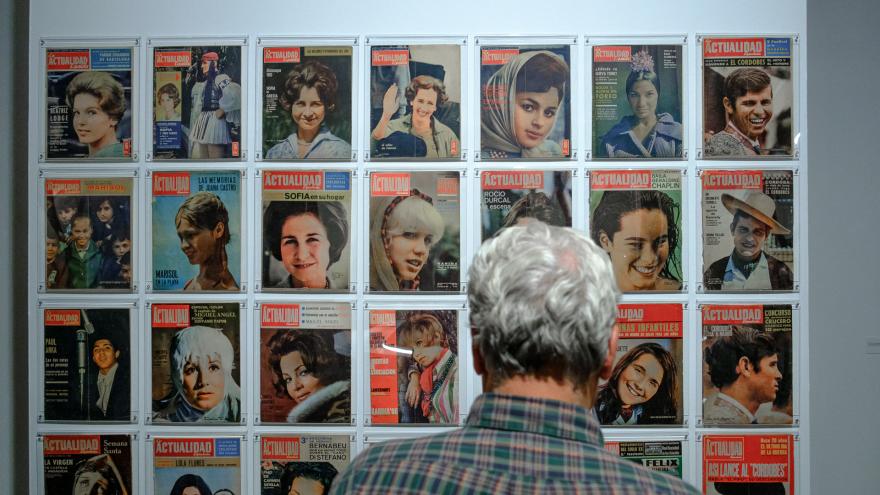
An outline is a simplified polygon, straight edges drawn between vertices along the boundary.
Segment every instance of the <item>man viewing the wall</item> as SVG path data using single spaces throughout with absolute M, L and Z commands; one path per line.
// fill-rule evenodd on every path
M 452 432 L 411 440 L 390 441 L 372 447 L 359 456 L 335 482 L 332 494 L 464 493 L 479 494 L 553 493 L 565 494 L 610 493 L 678 495 L 699 493 L 691 486 L 604 451 L 601 429 L 591 413 L 599 378 L 609 378 L 617 345 L 615 321 L 619 294 L 607 255 L 583 234 L 571 229 L 531 222 L 524 226 L 509 228 L 483 244 L 470 269 L 468 291 L 474 367 L 482 379 L 484 393 L 473 403 L 465 427 Z

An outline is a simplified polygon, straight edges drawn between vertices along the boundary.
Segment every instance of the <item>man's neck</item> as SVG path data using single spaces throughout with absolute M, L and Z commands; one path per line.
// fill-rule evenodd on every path
M 530 376 L 515 376 L 490 389 L 484 384 L 484 390 L 502 394 L 555 400 L 574 404 L 587 408 L 592 408 L 595 400 L 596 382 L 591 382 L 583 389 L 577 390 L 570 381 L 558 381 L 552 378 L 541 378 Z
M 761 403 L 754 399 L 749 386 L 740 379 L 737 380 L 737 381 L 721 389 L 721 392 L 737 401 L 745 408 L 750 411 L 752 415 L 754 415 Z

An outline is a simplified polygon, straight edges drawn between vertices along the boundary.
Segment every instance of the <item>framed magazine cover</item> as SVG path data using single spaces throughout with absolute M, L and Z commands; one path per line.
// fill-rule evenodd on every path
M 147 60 L 150 73 L 148 88 L 151 104 L 151 138 L 148 146 L 147 161 L 245 161 L 247 157 L 248 132 L 247 125 L 249 94 L 248 36 L 223 38 L 151 38 L 147 40 Z
M 365 159 L 372 161 L 407 161 L 414 162 L 461 161 L 467 158 L 468 105 L 467 83 L 468 71 L 466 48 L 468 38 L 461 36 L 437 36 L 393 37 L 367 36 L 364 50 L 364 70 L 366 74 L 363 133 L 364 137 Z
M 585 69 L 589 83 L 590 118 L 585 120 L 588 139 L 586 157 L 593 160 L 657 161 L 662 160 L 686 160 L 688 156 L 689 108 L 688 96 L 689 68 L 687 35 L 669 36 L 591 37 L 586 39 Z
M 37 435 L 35 449 L 41 474 L 35 481 L 40 493 L 74 493 L 78 490 L 92 490 L 100 488 L 117 493 L 136 493 L 142 481 L 139 468 L 141 459 L 141 443 L 138 438 L 138 434 L 109 428 L 100 432 L 75 429 L 65 431 L 41 433 Z
M 41 140 L 39 162 L 109 162 L 132 163 L 138 160 L 140 128 L 140 38 L 112 38 L 41 38 L 42 109 L 40 116 Z
M 697 34 L 696 39 L 700 62 L 697 73 L 697 109 L 700 114 L 696 147 L 697 159 L 754 161 L 780 159 L 797 159 L 799 155 L 797 144 L 800 130 L 799 91 L 799 38 L 798 34 L 730 35 Z
M 309 162 L 322 161 L 349 162 L 357 159 L 357 131 L 358 115 L 359 39 L 355 37 L 317 37 L 293 38 L 262 36 L 257 38 L 257 79 L 259 110 L 256 122 L 257 149 L 254 155 L 258 161 Z
M 205 431 L 185 436 L 166 432 L 148 433 L 144 440 L 145 451 L 146 493 L 171 493 L 172 488 L 179 483 L 183 486 L 201 486 L 216 493 L 239 495 L 245 487 L 251 471 L 249 459 L 251 453 L 247 436 L 234 433 L 213 433 Z

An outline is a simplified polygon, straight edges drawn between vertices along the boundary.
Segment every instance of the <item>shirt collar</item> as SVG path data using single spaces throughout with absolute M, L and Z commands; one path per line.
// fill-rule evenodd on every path
M 727 402 L 745 415 L 750 423 L 756 420 L 755 416 L 738 401 L 722 392 L 718 392 L 718 398 Z
M 734 124 L 732 120 L 728 122 L 727 126 L 732 130 L 734 134 L 738 135 L 740 139 L 749 144 L 753 147 L 760 147 L 760 142 L 756 139 L 754 140 L 750 138 L 744 133 L 737 128 Z
M 593 444 L 604 445 L 604 440 L 600 427 L 591 410 L 574 404 L 548 399 L 490 393 L 484 393 L 475 400 L 466 422 L 468 426 L 513 431 L 535 433 Z

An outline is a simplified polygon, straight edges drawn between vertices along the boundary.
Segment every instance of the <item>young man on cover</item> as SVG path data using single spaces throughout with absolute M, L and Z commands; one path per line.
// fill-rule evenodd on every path
M 726 193 L 721 196 L 722 203 L 734 217 L 730 225 L 730 231 L 733 238 L 734 248 L 730 256 L 722 258 L 712 263 L 704 273 L 704 285 L 706 290 L 791 290 L 793 286 L 793 275 L 785 263 L 765 253 L 762 248 L 770 234 L 787 235 L 792 233 L 773 218 L 776 205 L 772 198 L 760 191 L 748 190 L 739 194 L 742 199 Z
M 98 370 L 91 375 L 92 397 L 94 401 L 90 406 L 90 420 L 130 420 L 130 380 L 128 370 L 124 364 L 120 362 L 121 350 L 112 340 L 110 335 L 102 333 L 95 333 L 92 337 L 92 347 L 91 352 L 92 360 Z
M 707 140 L 705 154 L 709 156 L 754 156 L 761 155 L 766 133 L 766 126 L 773 114 L 773 97 L 770 77 L 764 70 L 753 68 L 738 68 L 725 77 L 722 102 L 727 116 L 727 126 L 721 131 L 713 135 Z
M 703 408 L 703 419 L 705 424 L 759 424 L 759 419 L 755 416 L 761 404 L 772 402 L 776 397 L 783 376 L 780 370 L 779 354 L 775 342 L 771 336 L 752 328 L 738 326 L 733 328 L 732 335 L 718 338 L 705 352 L 705 361 L 709 368 L 709 373 L 712 383 L 719 389 L 719 393 L 707 399 Z
M 573 230 L 532 221 L 526 225 L 508 228 L 483 244 L 470 269 L 468 289 L 474 365 L 483 382 L 484 393 L 476 399 L 463 429 L 428 437 L 386 442 L 365 450 L 334 483 L 332 494 L 440 493 L 503 494 L 530 493 L 643 493 L 671 495 L 699 493 L 682 481 L 647 469 L 604 450 L 601 428 L 591 412 L 599 378 L 609 378 L 617 345 L 615 321 L 619 293 L 607 255 L 583 234 Z

